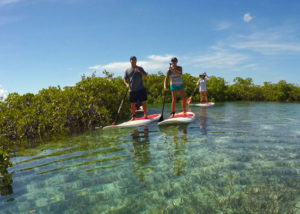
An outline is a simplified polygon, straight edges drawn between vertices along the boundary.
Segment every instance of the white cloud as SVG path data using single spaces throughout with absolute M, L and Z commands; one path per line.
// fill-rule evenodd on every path
M 225 30 L 229 28 L 230 28 L 230 23 L 223 21 L 224 22 L 220 22 L 215 28 L 216 31 L 220 31 Z
M 170 55 L 166 55 L 162 56 L 156 55 L 150 55 L 148 58 L 154 61 L 166 62 L 170 61 L 170 59 L 174 56 Z
M 128 66 L 128 62 L 112 62 L 114 63 L 110 63 L 105 65 L 97 65 L 89 67 L 89 69 L 96 70 L 96 71 L 103 70 L 113 71 L 117 72 L 121 70 L 124 71 Z
M 286 36 L 280 32 L 276 31 L 264 31 L 266 32 L 259 33 L 255 33 L 250 35 L 244 36 L 240 36 L 232 39 L 232 41 L 229 46 L 236 49 L 243 50 L 249 50 L 258 52 L 265 55 L 274 55 L 288 53 L 295 53 L 300 52 L 300 42 L 296 40 L 292 39 L 293 40 L 288 40 Z
M 270 55 L 279 54 L 283 52 L 300 52 L 300 44 L 295 44 L 273 43 L 269 41 L 248 41 L 244 42 L 238 42 L 232 45 L 232 47 L 239 49 L 247 49 L 259 52 L 265 55 Z
M 16 3 L 22 1 L 20 0 L 0 0 L 0 8 L 2 6 L 6 6 L 7 5 Z
M 7 97 L 8 93 L 8 91 L 6 91 L 0 84 L 0 99 L 1 101 L 1 97 L 5 99 Z
M 224 72 L 225 71 L 236 71 L 240 72 L 247 71 L 260 71 L 266 68 L 261 64 L 260 60 L 254 61 L 257 57 L 257 53 L 264 55 L 294 54 L 299 55 L 300 51 L 300 41 L 294 26 L 286 25 L 269 29 L 265 29 L 261 31 L 246 35 L 238 35 L 234 34 L 227 38 L 221 40 L 213 46 L 210 47 L 204 54 L 186 55 L 177 56 L 179 60 L 179 64 L 184 67 L 184 71 L 193 74 L 197 70 L 202 68 L 207 70 Z M 143 66 L 147 72 L 152 73 L 159 71 L 165 72 L 168 68 L 170 59 L 174 56 L 170 54 L 160 55 L 150 55 L 144 59 L 138 60 L 138 65 Z M 113 62 L 108 64 L 102 65 L 91 66 L 90 69 L 101 71 L 105 69 L 116 74 L 123 76 L 125 69 L 130 66 L 129 60 L 125 62 Z
M 180 56 L 178 57 L 180 65 L 184 66 L 188 71 L 188 68 L 192 69 L 196 68 L 215 69 L 233 69 L 244 70 L 242 68 L 249 68 L 248 62 L 249 58 L 246 54 L 233 53 L 219 48 L 213 48 L 210 54 L 206 54 L 193 56 Z M 146 60 L 138 60 L 137 64 L 143 67 L 147 72 L 151 73 L 155 73 L 159 71 L 165 72 L 168 68 L 170 60 L 174 55 L 165 54 L 167 55 L 152 55 L 148 56 Z M 123 75 L 125 70 L 130 66 L 130 62 L 114 62 L 104 65 L 98 65 L 89 67 L 89 69 L 100 71 L 106 70 L 113 73 L 117 75 Z
M 146 60 L 139 60 L 138 58 L 137 65 L 138 65 L 143 67 L 147 72 L 151 72 L 164 71 L 168 68 L 168 63 L 173 56 L 174 55 L 170 55 L 166 54 L 167 55 L 152 55 L 148 56 Z M 106 70 L 115 74 L 119 75 L 123 75 L 125 70 L 129 67 L 130 67 L 130 62 L 128 61 L 126 62 L 113 62 L 108 64 L 102 65 L 100 65 L 90 66 L 89 69 L 100 71 Z
M 206 68 L 214 68 L 218 69 L 233 68 L 241 64 L 246 62 L 249 58 L 248 56 L 241 54 L 235 53 L 231 53 L 227 51 L 217 51 L 211 54 L 196 56 L 191 59 L 192 66 Z
M 247 23 L 251 21 L 254 17 L 250 15 L 252 14 L 248 13 L 245 13 L 247 14 L 244 14 L 243 18 L 244 22 L 248 22 Z

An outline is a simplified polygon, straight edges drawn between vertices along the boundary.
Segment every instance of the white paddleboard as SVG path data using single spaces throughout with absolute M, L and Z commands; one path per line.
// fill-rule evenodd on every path
M 162 121 L 157 124 L 159 125 L 170 125 L 174 124 L 172 125 L 181 124 L 186 124 L 192 122 L 195 118 L 195 114 L 192 112 L 186 112 L 186 114 L 181 113 L 173 115 L 175 116 L 173 117 L 169 117 L 169 118 Z
M 155 121 L 158 121 L 160 119 L 161 115 L 162 114 L 154 114 L 152 115 L 148 115 L 147 119 L 144 118 L 146 117 L 136 118 L 135 120 L 131 120 L 117 125 L 106 126 L 102 128 L 104 129 L 116 127 L 137 127 L 147 125 Z
M 191 104 L 189 105 L 196 106 L 207 107 L 215 105 L 215 103 L 213 102 L 210 102 L 206 103 L 201 103 L 195 104 Z

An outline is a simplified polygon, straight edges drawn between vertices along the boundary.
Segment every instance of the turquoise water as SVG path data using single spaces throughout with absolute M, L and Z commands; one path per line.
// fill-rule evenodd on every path
M 300 213 L 300 104 L 260 103 L 224 103 L 208 108 L 194 107 L 190 109 L 196 114 L 196 120 L 187 126 L 172 126 L 160 128 L 155 124 L 146 127 L 105 131 L 98 130 L 79 136 L 71 137 L 59 142 L 51 142 L 16 153 L 12 159 L 14 166 L 8 169 L 12 179 L 10 194 L 0 195 L 0 213 L 194 213 Z M 161 111 L 160 107 L 152 107 L 149 112 L 156 113 Z M 170 112 L 165 111 L 165 117 Z

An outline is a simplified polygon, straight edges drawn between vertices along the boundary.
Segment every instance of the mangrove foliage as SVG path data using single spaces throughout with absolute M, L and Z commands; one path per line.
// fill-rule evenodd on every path
M 4 149 L 17 142 L 24 142 L 47 139 L 57 136 L 67 135 L 107 125 L 113 122 L 122 99 L 127 90 L 121 77 L 114 77 L 113 74 L 104 71 L 105 77 L 98 77 L 94 74 L 88 77 L 82 76 L 82 80 L 74 86 L 70 86 L 62 88 L 59 86 L 40 90 L 37 94 L 28 93 L 23 95 L 16 93 L 10 93 L 5 100 L 0 101 L 0 148 Z M 207 83 L 207 89 L 208 99 L 215 102 L 234 101 L 265 101 L 296 102 L 300 102 L 300 87 L 282 80 L 277 83 L 266 82 L 262 85 L 255 85 L 250 77 L 245 79 L 238 77 L 233 80 L 233 84 L 228 84 L 223 78 L 212 76 Z M 163 73 L 159 72 L 156 74 L 149 74 L 144 82 L 148 92 L 148 104 L 162 103 L 164 94 L 163 83 L 165 77 Z M 190 74 L 183 74 L 183 80 L 185 87 L 186 97 L 191 96 L 194 91 L 198 77 L 191 76 Z M 120 120 L 126 120 L 129 116 L 129 104 L 127 95 L 120 116 Z M 193 98 L 193 102 L 199 102 L 198 88 Z M 166 92 L 166 102 L 171 102 L 171 97 L 170 92 Z

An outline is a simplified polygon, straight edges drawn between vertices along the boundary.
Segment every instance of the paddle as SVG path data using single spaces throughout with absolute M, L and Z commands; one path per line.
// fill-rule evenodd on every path
M 113 126 L 117 123 L 121 109 L 123 104 L 128 92 L 129 88 L 127 88 L 127 89 L 122 100 L 118 109 L 118 111 L 115 119 L 113 123 L 112 122 L 112 126 Z
M 113 127 L 117 122 L 119 118 L 119 115 L 125 99 L 127 95 L 129 88 L 127 88 L 122 100 L 119 107 L 115 120 L 112 124 Z M 134 69 L 134 72 L 130 81 L 129 85 L 131 85 L 131 84 L 133 80 L 134 74 L 135 76 L 136 71 Z
M 163 117 L 164 107 L 165 103 L 166 91 L 164 91 L 163 105 L 162 110 L 161 116 L 159 120 L 159 122 L 163 121 Z
M 192 100 L 192 98 L 196 92 L 198 85 L 196 85 L 196 86 L 193 93 L 191 97 L 190 97 L 186 100 L 186 104 L 190 104 L 190 103 Z

